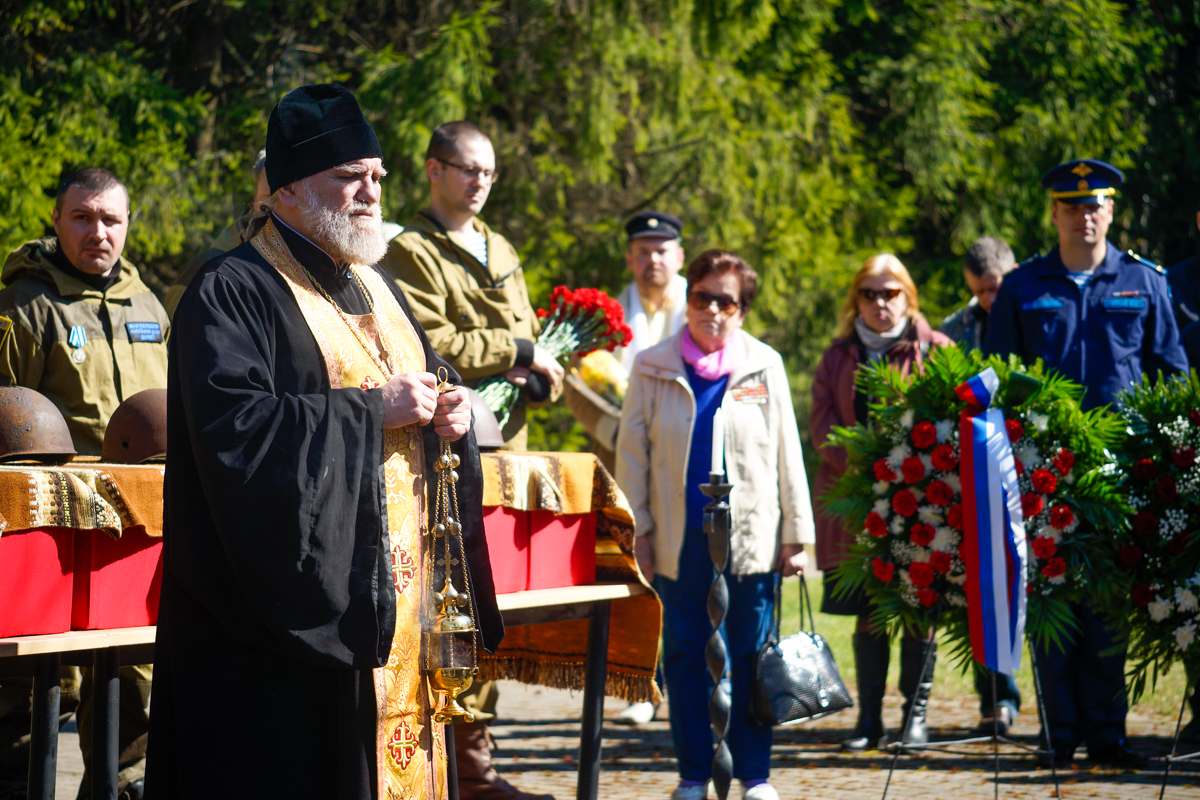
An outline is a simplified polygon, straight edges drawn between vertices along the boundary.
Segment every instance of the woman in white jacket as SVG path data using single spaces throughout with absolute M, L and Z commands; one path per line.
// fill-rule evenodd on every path
M 726 251 L 708 250 L 689 264 L 687 325 L 680 332 L 637 356 L 623 407 L 618 441 L 617 480 L 634 510 L 636 533 L 635 549 L 641 569 L 652 581 L 663 603 L 663 665 L 670 702 L 670 719 L 680 776 L 673 800 L 700 800 L 706 796 L 714 748 L 706 705 L 713 686 L 704 662 L 704 646 L 711 632 L 705 604 L 714 573 L 702 527 L 705 498 L 698 486 L 709 481 L 715 411 L 722 408 L 725 470 L 731 484 L 732 534 L 728 575 L 729 609 L 724 630 L 731 666 L 731 716 L 728 740 L 735 772 L 750 800 L 774 800 L 779 796 L 768 782 L 772 730 L 748 725 L 747 714 L 755 655 L 769 635 L 778 572 L 795 575 L 807 564 L 803 545 L 814 542 L 813 517 L 788 379 L 779 353 L 740 329 L 757 290 L 757 275 L 740 257 Z

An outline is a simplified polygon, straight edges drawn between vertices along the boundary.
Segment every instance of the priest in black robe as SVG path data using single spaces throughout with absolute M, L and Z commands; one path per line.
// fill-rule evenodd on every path
M 451 439 L 461 463 L 457 488 L 473 614 L 482 648 L 493 651 L 503 635 L 482 526 L 482 475 L 465 392 L 436 393 L 430 374 L 444 367 L 455 385 L 460 378 L 432 349 L 403 294 L 377 262 L 382 253 L 370 233 L 379 224 L 378 181 L 384 173 L 378 141 L 351 94 L 341 86 L 303 86 L 282 98 L 269 120 L 266 168 L 275 203 L 256 237 L 270 235 L 273 251 L 253 239 L 206 264 L 178 304 L 170 346 L 164 556 L 145 796 L 151 800 L 203 798 L 377 798 L 381 790 L 378 719 L 385 704 L 374 675 L 387 664 L 397 626 L 398 568 L 389 544 L 390 482 L 385 463 L 401 430 L 430 466 L 439 455 L 439 434 Z M 384 317 L 384 305 L 410 324 L 427 369 L 335 388 L 324 345 L 299 303 L 295 281 L 263 254 L 284 253 L 299 279 L 369 350 L 387 337 L 360 321 Z M 424 509 L 433 509 L 434 478 L 410 484 L 429 494 Z M 397 739 L 390 744 L 398 754 L 410 743 Z

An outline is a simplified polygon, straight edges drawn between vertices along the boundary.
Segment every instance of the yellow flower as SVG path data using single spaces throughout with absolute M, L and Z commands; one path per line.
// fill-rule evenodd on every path
M 622 403 L 628 386 L 628 375 L 617 359 L 608 350 L 597 350 L 582 358 L 579 367 L 579 376 L 591 389 L 619 407 Z

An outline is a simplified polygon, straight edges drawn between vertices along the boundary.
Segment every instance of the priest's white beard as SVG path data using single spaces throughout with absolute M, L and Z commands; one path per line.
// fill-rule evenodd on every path
M 331 209 L 323 205 L 320 198 L 307 181 L 301 181 L 297 188 L 298 206 L 316 243 L 337 262 L 361 265 L 371 265 L 380 261 L 387 252 L 388 244 L 381 228 L 381 205 L 354 201 L 345 209 Z M 355 217 L 350 214 L 362 211 L 371 211 L 371 218 Z

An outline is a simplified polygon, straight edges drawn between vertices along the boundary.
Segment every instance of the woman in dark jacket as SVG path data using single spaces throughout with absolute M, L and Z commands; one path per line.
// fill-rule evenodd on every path
M 855 379 L 861 364 L 883 361 L 898 366 L 905 374 L 921 369 L 931 347 L 953 344 L 944 334 L 933 331 L 919 312 L 916 288 L 905 266 L 893 255 L 883 254 L 870 257 L 854 276 L 842 312 L 838 334 L 824 354 L 814 376 L 813 400 L 809 425 L 811 440 L 821 456 L 816 485 L 816 497 L 820 499 L 846 470 L 845 448 L 824 446 L 834 426 L 850 426 L 867 421 L 868 398 L 857 389 Z M 856 534 L 845 529 L 837 519 L 818 508 L 816 515 L 817 561 L 826 578 L 822 612 L 858 617 L 853 643 L 857 675 L 859 718 L 854 732 L 843 744 L 843 750 L 860 751 L 876 747 L 886 735 L 881 718 L 890 652 L 887 636 L 870 624 L 871 603 L 861 590 L 847 596 L 835 596 L 835 587 L 829 571 L 846 559 Z M 924 681 L 920 681 L 927 640 L 907 631 L 902 642 L 900 688 L 905 697 L 904 718 L 908 723 L 900 738 L 907 743 L 927 742 L 925 713 L 932 682 L 932 664 Z

